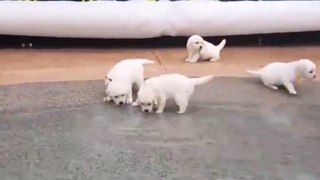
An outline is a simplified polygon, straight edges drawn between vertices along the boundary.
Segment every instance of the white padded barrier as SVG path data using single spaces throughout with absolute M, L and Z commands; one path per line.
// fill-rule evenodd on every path
M 60 37 L 93 38 L 146 38 L 157 37 L 165 35 L 172 36 L 188 36 L 193 34 L 197 34 L 205 36 L 218 36 L 286 32 L 316 31 L 320 30 L 320 1 L 264 1 L 254 2 L 250 1 L 232 2 L 202 1 L 151 2 L 143 1 L 128 1 L 124 2 L 110 1 L 77 2 L 63 1 L 39 2 L 12 1 L 0 1 L 0 34 L 7 35 L 18 35 L 37 36 Z

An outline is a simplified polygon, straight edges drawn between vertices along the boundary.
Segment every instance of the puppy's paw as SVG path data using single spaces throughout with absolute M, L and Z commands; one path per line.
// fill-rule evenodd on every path
M 208 61 L 213 62 L 215 62 L 219 60 L 219 58 L 212 58 Z
M 191 63 L 195 63 L 200 59 L 196 57 L 192 57 L 187 59 L 189 60 L 187 62 Z
M 278 90 L 278 87 L 276 86 L 272 86 L 271 89 L 276 90 Z
M 104 97 L 103 100 L 103 102 L 107 102 L 111 101 L 111 98 L 107 96 L 108 97 Z
M 178 114 L 182 114 L 186 112 L 184 111 L 177 111 Z
M 297 95 L 297 92 L 296 91 L 292 91 L 288 93 L 292 95 Z
M 126 104 L 132 104 L 133 100 L 132 98 L 128 98 L 126 101 Z
M 137 106 L 140 104 L 138 102 L 134 102 L 133 104 L 132 102 L 132 106 L 136 107 Z
M 188 62 L 191 63 L 195 63 L 199 60 L 195 58 L 192 58 L 191 60 L 190 58 Z
M 158 114 L 163 113 L 163 110 L 157 110 L 156 113 Z
M 276 90 L 278 90 L 278 87 L 274 85 L 265 85 L 271 89 Z

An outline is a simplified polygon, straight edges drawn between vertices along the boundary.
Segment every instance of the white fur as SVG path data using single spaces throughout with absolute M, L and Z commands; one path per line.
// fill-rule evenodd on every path
M 248 72 L 261 79 L 264 85 L 272 89 L 276 90 L 279 88 L 276 86 L 284 86 L 288 90 L 290 94 L 292 94 L 296 95 L 297 93 L 293 85 L 296 80 L 300 77 L 306 79 L 314 79 L 316 76 L 316 66 L 311 60 L 307 59 L 301 59 L 301 60 L 289 62 L 289 63 L 278 62 L 274 62 L 269 64 L 265 66 L 261 69 L 256 71 L 253 71 L 249 70 Z
M 138 97 L 136 102 L 131 105 L 136 106 L 141 105 L 142 111 L 147 112 L 152 112 L 155 105 L 157 109 L 156 113 L 162 113 L 165 107 L 166 101 L 168 99 L 174 99 L 179 107 L 178 113 L 184 113 L 186 110 L 190 96 L 193 94 L 195 86 L 203 84 L 211 80 L 214 77 L 211 75 L 198 78 L 189 78 L 183 75 L 177 74 L 168 74 L 155 77 L 151 78 L 145 81 L 145 82 L 138 92 Z
M 132 85 L 135 84 L 140 88 L 144 80 L 144 75 L 143 77 L 144 71 L 143 64 L 151 64 L 155 62 L 147 59 L 127 59 L 121 61 L 114 66 L 105 77 L 105 84 L 106 88 L 105 90 L 106 96 L 104 99 L 105 102 L 113 100 L 117 105 L 122 104 L 130 104 L 133 102 L 132 95 Z
M 220 53 L 222 49 L 223 49 L 226 43 L 226 41 L 224 38 L 220 43 L 220 44 L 216 46 L 211 43 L 204 40 L 201 36 L 197 35 L 192 35 L 188 40 L 186 45 L 188 52 L 188 57 L 186 60 L 186 62 L 194 63 L 200 60 L 218 61 L 220 58 Z

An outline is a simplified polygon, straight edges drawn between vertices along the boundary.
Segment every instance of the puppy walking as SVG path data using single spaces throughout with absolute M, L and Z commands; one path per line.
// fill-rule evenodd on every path
M 177 74 L 166 74 L 168 75 L 163 75 L 156 77 L 151 78 L 145 81 L 144 85 L 142 86 L 138 92 L 138 97 L 136 102 L 131 105 L 136 106 L 140 105 L 143 112 L 153 112 L 153 107 L 157 107 L 156 113 L 162 113 L 165 107 L 167 99 L 174 99 L 179 107 L 178 113 L 184 113 L 187 109 L 189 98 L 193 94 L 195 86 L 200 85 L 206 83 L 214 77 L 211 75 L 198 78 L 189 78 L 183 75 Z
M 316 78 L 316 66 L 311 60 L 307 59 L 301 59 L 301 60 L 290 62 L 289 63 L 277 62 L 271 63 L 267 65 L 261 69 L 256 71 L 248 70 L 249 73 L 261 79 L 264 85 L 274 90 L 278 90 L 278 86 L 282 86 L 286 87 L 286 88 L 290 94 L 296 95 L 297 93 L 294 87 L 294 82 L 298 80 L 298 78 L 312 79 Z
M 219 45 L 216 46 L 211 43 L 204 40 L 201 36 L 197 35 L 193 35 L 188 39 L 186 47 L 187 47 L 188 53 L 188 57 L 186 60 L 186 62 L 194 63 L 200 60 L 218 61 L 220 58 L 220 54 L 221 50 L 225 47 L 226 41 L 225 39 L 222 40 Z
M 144 69 L 143 64 L 153 64 L 154 61 L 146 59 L 127 59 L 121 61 L 114 66 L 105 77 L 105 81 L 106 91 L 105 89 L 106 97 L 104 98 L 104 102 L 113 100 L 116 105 L 130 104 L 133 102 L 132 95 L 132 84 L 136 84 L 140 90 L 140 88 L 143 83 L 144 79 Z

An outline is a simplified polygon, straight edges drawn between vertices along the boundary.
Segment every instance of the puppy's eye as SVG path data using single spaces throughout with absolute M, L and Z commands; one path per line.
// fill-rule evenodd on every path
M 118 98 L 118 96 L 113 97 L 116 98 Z
M 199 42 L 196 42 L 196 44 L 199 44 Z
M 125 95 L 122 95 L 123 98 Z
M 147 106 L 151 106 L 151 103 L 147 103 Z
M 310 71 L 309 72 L 309 73 L 313 73 L 313 70 L 312 70 Z

